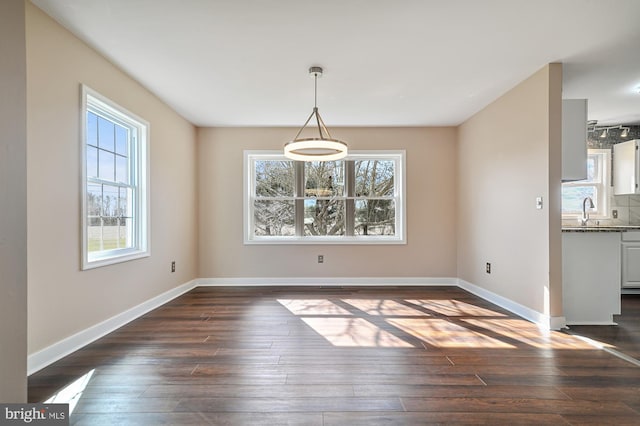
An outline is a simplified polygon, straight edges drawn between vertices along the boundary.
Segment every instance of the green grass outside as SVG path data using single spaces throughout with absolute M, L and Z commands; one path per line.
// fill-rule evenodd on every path
M 120 248 L 126 248 L 126 238 L 120 238 L 118 246 L 118 238 L 113 239 L 107 239 L 103 240 L 103 245 L 102 250 L 110 250 Z M 90 238 L 88 241 L 88 251 L 90 252 L 101 251 L 100 243 L 100 239 L 96 238 Z

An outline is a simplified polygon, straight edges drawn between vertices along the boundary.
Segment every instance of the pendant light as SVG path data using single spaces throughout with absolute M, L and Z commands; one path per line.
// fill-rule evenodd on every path
M 309 74 L 314 80 L 314 107 L 312 112 L 293 140 L 285 144 L 284 149 L 284 154 L 287 158 L 298 161 L 332 161 L 344 158 L 348 153 L 348 148 L 346 143 L 337 139 L 332 138 L 318 111 L 317 102 L 317 79 L 322 76 L 324 70 L 320 67 L 310 67 Z M 301 133 L 310 122 L 315 115 L 315 124 L 310 124 L 314 127 L 317 127 L 318 137 L 304 138 L 300 138 Z

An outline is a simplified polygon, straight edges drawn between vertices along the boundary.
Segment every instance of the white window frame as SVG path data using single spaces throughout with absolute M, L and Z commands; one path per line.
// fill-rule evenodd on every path
M 129 111 L 85 85 L 81 85 L 81 183 L 81 251 L 82 255 L 81 264 L 82 271 L 150 256 L 150 195 L 149 182 L 150 178 L 149 163 L 149 149 L 150 127 L 148 122 Z M 131 133 L 130 161 L 131 187 L 133 191 L 134 206 L 132 207 L 133 223 L 133 243 L 131 248 L 115 249 L 89 253 L 88 248 L 88 224 L 87 185 L 89 181 L 87 174 L 87 115 L 90 111 L 130 129 Z
M 589 209 L 588 211 L 590 219 L 605 219 L 609 218 L 609 204 L 611 177 L 611 151 L 607 149 L 588 149 L 588 157 L 595 158 L 597 164 L 598 174 L 594 181 L 584 180 L 568 182 L 561 184 L 566 187 L 595 187 L 597 196 L 597 199 L 593 200 L 597 207 L 597 210 Z M 582 211 L 578 212 L 562 212 L 563 219 L 579 219 L 582 215 Z
M 365 160 L 369 159 L 392 160 L 395 164 L 394 194 L 395 208 L 395 235 L 365 235 L 313 236 L 254 236 L 254 216 L 253 209 L 255 177 L 253 164 L 257 160 L 292 161 L 284 156 L 282 151 L 267 151 L 245 150 L 244 154 L 243 177 L 243 223 L 244 245 L 261 244 L 406 244 L 406 166 L 406 150 L 366 150 L 350 151 L 344 161 Z M 338 197 L 344 199 L 359 199 L 363 197 L 345 196 Z M 303 199 L 306 197 L 291 197 Z

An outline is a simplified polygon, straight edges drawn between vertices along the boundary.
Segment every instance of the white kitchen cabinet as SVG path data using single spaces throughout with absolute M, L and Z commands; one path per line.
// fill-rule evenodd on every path
M 620 314 L 621 304 L 620 270 L 621 264 L 620 258 L 621 254 L 621 232 L 562 232 L 563 244 L 562 248 L 563 268 L 563 311 L 567 325 L 614 325 L 613 315 Z
M 639 184 L 638 186 L 640 175 L 639 154 L 638 147 L 640 140 L 633 140 L 625 142 L 619 143 L 613 146 L 613 190 L 615 195 L 640 194 Z
M 562 101 L 562 181 L 569 181 L 583 180 L 587 178 L 587 99 L 568 99 Z
M 640 288 L 640 232 L 625 232 L 622 237 L 622 288 Z

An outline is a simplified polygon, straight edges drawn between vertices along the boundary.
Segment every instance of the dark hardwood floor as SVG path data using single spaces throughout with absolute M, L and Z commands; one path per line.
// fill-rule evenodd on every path
M 29 377 L 30 402 L 73 399 L 72 424 L 270 425 L 275 424 L 331 425 L 500 424 L 640 424 L 640 368 L 563 332 L 540 332 L 536 326 L 455 287 L 401 288 L 343 288 L 297 287 L 225 288 L 199 287 Z
M 570 329 L 572 333 L 588 337 L 599 342 L 609 344 L 613 348 L 640 361 L 640 294 L 622 295 L 621 304 L 621 315 L 614 316 L 614 321 L 619 325 L 615 326 L 571 326 Z

